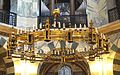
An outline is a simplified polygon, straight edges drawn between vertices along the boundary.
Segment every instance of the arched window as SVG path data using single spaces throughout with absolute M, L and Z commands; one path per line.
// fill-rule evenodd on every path
M 67 66 L 63 66 L 58 72 L 58 75 L 72 75 L 71 70 L 71 68 Z

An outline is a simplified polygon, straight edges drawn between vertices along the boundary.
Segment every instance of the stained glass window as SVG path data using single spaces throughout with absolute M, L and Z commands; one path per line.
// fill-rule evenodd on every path
M 71 70 L 71 68 L 67 66 L 64 66 L 59 70 L 58 75 L 72 75 Z

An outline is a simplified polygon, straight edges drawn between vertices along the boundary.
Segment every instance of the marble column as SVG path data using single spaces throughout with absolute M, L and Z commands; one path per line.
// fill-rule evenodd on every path
M 41 0 L 39 0 L 39 17 L 36 19 L 38 19 L 37 22 L 37 28 L 40 28 L 41 18 L 40 19 L 41 15 Z
M 75 15 L 75 0 L 70 0 L 70 15 Z
M 52 13 L 55 7 L 55 0 L 50 0 L 50 13 L 52 16 Z
M 3 9 L 3 0 L 0 0 L 0 9 Z
M 75 0 L 70 0 L 70 15 L 75 15 Z M 71 22 L 69 26 L 72 27 L 74 26 L 75 21 L 75 17 L 74 16 L 70 16 L 70 22 Z

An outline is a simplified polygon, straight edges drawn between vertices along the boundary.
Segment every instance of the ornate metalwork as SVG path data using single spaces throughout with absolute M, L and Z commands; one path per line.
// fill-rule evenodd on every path
M 90 26 L 91 27 L 85 28 L 76 28 L 76 25 L 75 28 L 65 28 L 65 26 L 61 27 L 60 24 L 58 26 L 60 27 L 56 29 L 51 29 L 49 20 L 47 20 L 45 26 L 44 24 L 45 29 L 39 29 L 31 31 L 20 31 L 17 33 L 12 32 L 9 36 L 8 49 L 8 58 L 12 57 L 21 58 L 23 60 L 30 60 L 32 62 L 38 61 L 47 62 L 61 63 L 68 62 L 72 62 L 86 60 L 95 60 L 95 57 L 100 57 L 100 55 L 109 53 L 109 43 L 108 38 L 104 37 L 106 36 L 104 35 L 97 30 L 97 28 L 93 27 L 93 23 L 91 21 Z M 49 46 L 52 47 L 50 51 L 46 54 L 45 53 L 41 51 L 40 53 L 35 53 L 35 50 L 34 43 L 40 41 L 51 42 L 49 41 L 53 40 L 61 42 L 61 44 L 60 48 Z M 88 44 L 88 48 L 89 50 L 84 49 L 84 51 L 79 51 L 76 49 L 80 41 L 85 42 Z M 70 48 L 66 46 L 65 47 L 65 42 L 68 42 L 73 44 L 74 45 Z M 60 13 L 58 11 L 54 11 L 57 12 L 53 15 L 56 15 Z M 26 46 L 27 46 L 27 49 L 23 48 Z M 52 45 L 52 43 L 50 43 L 48 44 Z

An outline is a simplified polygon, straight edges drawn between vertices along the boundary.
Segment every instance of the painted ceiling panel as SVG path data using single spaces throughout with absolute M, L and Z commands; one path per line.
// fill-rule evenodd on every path
M 98 3 L 99 3 L 100 0 L 92 0 L 93 2 Z

